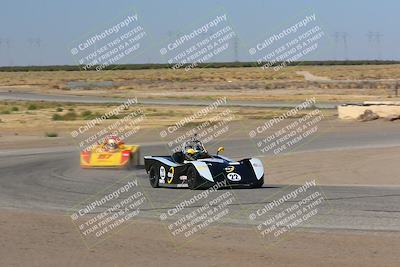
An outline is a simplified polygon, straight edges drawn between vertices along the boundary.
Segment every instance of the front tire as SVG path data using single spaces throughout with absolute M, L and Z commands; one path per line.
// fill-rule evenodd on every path
M 194 190 L 199 189 L 200 185 L 200 180 L 201 178 L 198 172 L 194 166 L 193 165 L 188 168 L 187 176 L 188 182 L 188 187 L 192 190 Z
M 264 175 L 261 179 L 251 185 L 251 188 L 261 188 L 263 186 L 264 182 Z
M 154 165 L 150 167 L 149 173 L 149 177 L 150 185 L 154 188 L 158 188 L 159 186 L 159 174 L 158 169 L 155 168 Z

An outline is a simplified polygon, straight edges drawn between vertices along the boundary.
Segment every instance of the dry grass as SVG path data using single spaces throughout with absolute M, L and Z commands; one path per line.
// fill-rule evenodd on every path
M 332 79 L 339 80 L 353 80 L 386 79 L 400 79 L 400 65 L 356 65 L 354 66 L 308 66 L 303 69 L 309 71 L 315 75 L 320 76 L 325 76 Z
M 37 107 L 34 111 L 27 108 L 33 103 L 27 102 L 2 102 L 0 105 L 0 111 L 7 110 L 11 107 L 17 107 L 19 111 L 12 111 L 8 114 L 0 114 L 1 129 L 0 134 L 10 133 L 29 134 L 38 134 L 42 135 L 46 132 L 52 132 L 55 128 L 60 135 L 69 133 L 95 117 L 92 115 L 100 115 L 110 111 L 117 106 L 110 105 L 106 106 L 100 105 L 86 105 L 78 104 L 62 105 L 55 103 L 34 103 Z M 142 128 L 157 128 L 172 125 L 184 118 L 191 115 L 202 107 L 195 108 L 187 106 L 176 107 L 166 106 L 145 106 L 137 105 L 126 110 L 117 117 L 121 118 L 136 110 L 141 109 L 147 118 L 140 124 Z M 235 120 L 241 121 L 252 120 L 264 120 L 279 116 L 286 112 L 289 109 L 281 108 L 261 109 L 255 108 L 225 107 L 221 107 L 213 112 L 206 117 L 195 120 L 193 124 L 199 124 L 206 120 L 219 114 L 228 108 L 234 116 Z M 63 119 L 55 120 L 53 116 L 67 116 L 71 113 L 75 113 L 76 117 L 72 119 Z M 117 119 L 111 119 L 104 122 L 104 126 L 114 123 Z M 334 110 L 326 111 L 326 116 L 333 116 L 335 112 Z M 306 113 L 304 111 L 298 114 L 301 115 Z M 92 116 L 86 116 L 90 112 Z
M 0 72 L 0 86 L 9 90 L 57 94 L 88 95 L 115 97 L 162 98 L 201 99 L 213 99 L 225 96 L 232 100 L 247 100 L 270 101 L 280 100 L 293 101 L 300 101 L 315 95 L 319 101 L 352 101 L 375 100 L 386 100 L 393 97 L 392 82 L 388 81 L 376 82 L 359 82 L 341 83 L 307 82 L 302 75 L 295 74 L 300 70 L 308 71 L 315 75 L 341 80 L 400 79 L 400 65 L 366 65 L 364 66 L 303 66 L 289 67 L 277 72 L 270 70 L 266 71 L 259 68 L 229 68 L 207 69 L 195 69 L 191 71 L 163 69 L 106 71 L 97 72 L 93 71 L 15 72 Z M 71 81 L 83 81 L 90 82 L 113 81 L 112 86 L 100 86 L 71 88 L 67 84 Z
M 148 81 L 168 81 L 172 82 L 183 81 L 197 81 L 206 82 L 236 80 L 283 80 L 301 78 L 291 68 L 285 69 L 279 72 L 268 71 L 264 71 L 259 68 L 220 68 L 216 69 L 196 69 L 192 71 L 164 69 L 134 70 L 103 71 L 99 72 L 93 71 L 54 71 L 32 72 L 0 72 L 0 85 L 40 85 L 61 84 L 70 81 L 78 81 L 82 80 L 89 81 L 111 81 L 120 82 L 133 80 Z
M 303 70 L 308 71 L 318 76 L 324 76 L 333 79 L 400 79 L 400 65 L 365 65 L 343 66 L 302 66 L 288 67 L 278 71 L 268 70 L 264 70 L 255 67 L 251 68 L 238 68 L 196 69 L 191 71 L 164 69 L 134 70 L 103 71 L 99 72 L 93 71 L 54 71 L 32 72 L 0 72 L 0 85 L 41 85 L 45 86 L 58 85 L 62 88 L 63 83 L 70 81 L 108 81 L 121 82 L 135 80 L 143 82 L 208 82 L 241 81 L 273 81 L 304 80 L 301 75 L 296 74 L 296 71 Z

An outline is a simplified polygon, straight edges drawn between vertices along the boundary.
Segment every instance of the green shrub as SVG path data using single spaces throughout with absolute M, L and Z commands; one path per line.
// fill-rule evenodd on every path
M 89 110 L 86 110 L 82 112 L 82 116 L 88 116 L 92 114 L 93 113 Z
M 36 110 L 37 109 L 37 105 L 35 104 L 31 104 L 28 106 L 28 110 Z
M 118 119 L 122 118 L 122 115 L 118 116 L 118 115 L 113 114 L 110 116 L 106 118 L 109 119 Z
M 71 112 L 71 111 L 69 112 L 64 115 L 63 116 L 64 120 L 77 120 L 75 119 L 79 116 L 74 112 L 73 111 Z
M 86 120 L 90 120 L 94 119 L 99 116 L 100 116 L 98 112 L 94 113 L 88 110 L 84 111 L 81 114 L 82 117 Z
M 11 111 L 19 111 L 19 108 L 14 106 L 11 108 Z
M 8 110 L 5 110 L 1 111 L 1 114 L 8 114 L 12 113 Z
M 56 110 L 56 112 L 62 112 L 63 110 L 63 108 L 61 107 L 57 107 Z
M 74 112 L 69 112 L 63 115 L 57 114 L 53 114 L 53 118 L 52 116 L 53 121 L 72 121 L 77 120 L 75 119 L 79 116 Z
M 58 114 L 53 114 L 52 119 L 52 120 L 57 121 L 63 120 L 63 116 Z
M 82 112 L 81 115 L 81 116 L 85 117 L 93 115 L 91 114 L 93 113 L 89 110 L 86 110 Z
M 78 116 L 75 112 L 69 112 L 63 115 L 57 114 L 53 114 L 52 119 L 52 120 L 57 121 L 69 121 L 76 120 Z
M 45 135 L 47 137 L 58 137 L 58 134 L 53 132 L 46 132 Z

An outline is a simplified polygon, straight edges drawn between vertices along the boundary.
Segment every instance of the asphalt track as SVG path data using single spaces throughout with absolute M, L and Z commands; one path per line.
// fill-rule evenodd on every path
M 129 170 L 83 170 L 79 168 L 78 151 L 76 147 L 12 150 L 0 150 L 0 202 L 1 208 L 48 211 L 60 211 L 69 214 L 85 200 L 104 194 L 105 188 L 115 188 L 117 180 L 122 185 L 129 179 L 137 179 L 139 185 L 138 189 L 146 195 L 146 201 L 141 208 L 139 216 L 159 220 L 160 214 L 164 214 L 186 199 L 190 199 L 200 192 L 183 189 L 154 189 L 150 187 L 146 174 L 143 169 Z M 300 226 L 315 229 L 330 229 L 400 231 L 400 187 L 358 186 L 319 186 L 309 190 L 323 194 L 324 200 L 318 208 L 318 214 L 305 222 Z M 261 209 L 267 204 L 296 189 L 300 185 L 269 185 L 267 174 L 265 187 L 258 189 L 233 189 L 234 201 L 229 205 L 230 213 L 218 222 L 221 223 L 248 225 L 257 225 L 265 219 L 261 216 L 252 220 L 248 217 Z M 331 150 L 376 147 L 400 146 L 400 138 L 395 127 L 391 131 L 367 130 L 352 132 L 330 131 L 302 147 L 297 152 L 314 152 L 322 150 Z M 123 99 L 95 97 L 44 95 L 31 93 L 3 92 L 0 95 L 1 100 L 34 100 L 91 103 L 123 103 Z M 224 145 L 228 148 L 230 157 L 238 158 L 258 154 L 253 145 L 249 147 L 249 140 L 225 140 Z M 299 103 L 281 102 L 249 102 L 233 101 L 230 105 L 261 107 L 293 107 Z M 208 105 L 209 101 L 172 100 L 154 100 L 140 100 L 144 104 L 185 105 Z M 165 145 L 158 143 L 142 144 L 143 155 L 165 154 Z M 296 202 L 290 200 L 269 212 L 276 215 Z M 187 214 L 201 206 L 202 202 L 200 201 L 182 210 L 181 214 Z M 338 103 L 319 103 L 319 108 L 334 108 Z M 228 190 L 220 190 L 212 194 L 214 198 L 228 192 Z M 304 173 L 308 170 L 298 170 Z
M 117 185 L 122 185 L 129 179 L 137 179 L 139 185 L 138 189 L 146 195 L 146 201 L 141 208 L 140 217 L 149 218 L 159 220 L 161 214 L 166 212 L 184 200 L 188 199 L 201 192 L 184 189 L 154 189 L 150 187 L 144 170 L 83 170 L 79 168 L 77 148 L 59 148 L 0 151 L 0 204 L 2 208 L 47 211 L 60 211 L 70 215 L 71 209 L 86 199 L 104 194 L 103 189 L 110 187 L 115 188 L 115 182 L 120 181 Z M 319 207 L 319 213 L 301 225 L 301 227 L 316 229 L 334 229 L 388 231 L 400 231 L 400 187 L 358 186 L 320 186 L 310 190 L 318 191 L 324 195 L 325 199 Z M 248 219 L 250 215 L 285 193 L 296 189 L 299 185 L 269 185 L 267 175 L 265 186 L 260 189 L 231 189 L 235 199 L 229 206 L 230 213 L 218 222 L 236 225 L 256 225 L 263 221 L 261 217 L 254 220 Z M 372 146 L 381 147 L 400 144 L 400 139 L 396 132 L 378 134 L 374 132 L 361 137 L 354 135 L 338 136 L 334 134 L 323 136 L 314 142 L 307 144 L 298 152 L 358 147 L 368 147 Z M 241 157 L 246 148 L 246 141 L 235 140 L 226 143 L 232 157 Z M 144 155 L 163 153 L 165 147 L 160 144 L 147 144 L 142 147 Z M 289 201 L 270 212 L 277 213 L 294 203 Z M 201 206 L 199 202 L 183 210 L 182 214 L 187 213 Z M 220 190 L 213 193 L 216 197 L 225 193 L 229 190 Z

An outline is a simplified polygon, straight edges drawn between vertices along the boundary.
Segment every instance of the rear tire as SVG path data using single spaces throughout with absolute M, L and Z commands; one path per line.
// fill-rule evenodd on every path
M 132 157 L 131 156 L 125 166 L 126 171 L 127 170 L 131 170 L 134 169 L 134 166 Z
M 187 175 L 188 183 L 188 187 L 192 190 L 200 189 L 200 180 L 201 178 L 198 172 L 194 166 L 192 164 L 188 169 Z
M 159 186 L 159 173 L 158 169 L 153 166 L 155 165 L 152 165 L 149 170 L 149 177 L 150 185 L 154 188 L 158 188 Z

